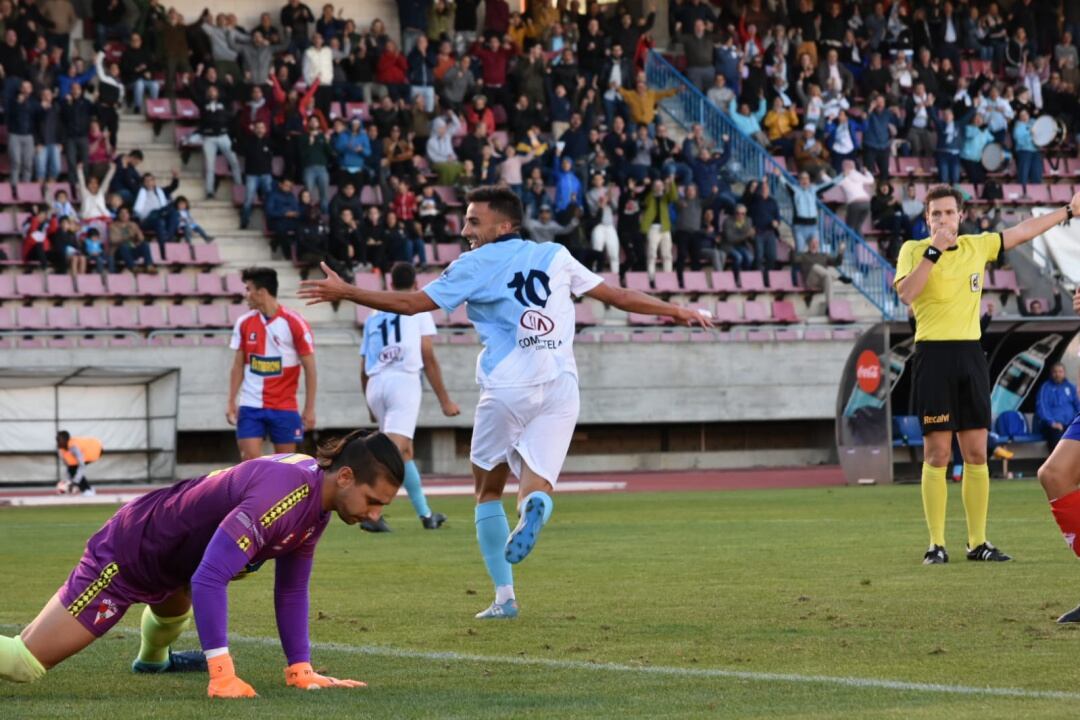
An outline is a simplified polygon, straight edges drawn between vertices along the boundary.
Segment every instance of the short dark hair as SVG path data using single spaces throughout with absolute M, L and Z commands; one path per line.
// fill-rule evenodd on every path
M 504 217 L 517 229 L 521 226 L 523 218 L 523 209 L 521 201 L 517 194 L 507 186 L 481 186 L 471 191 L 467 196 L 467 203 L 487 203 L 493 211 Z
M 931 187 L 928 191 L 924 201 L 926 207 L 926 211 L 929 212 L 930 203 L 935 200 L 951 197 L 955 199 L 958 211 L 963 211 L 964 207 L 964 196 L 958 189 L 948 185 L 940 184 Z
M 129 157 L 140 160 L 140 161 L 144 159 L 144 156 L 141 150 L 135 149 L 128 153 Z
M 356 430 L 342 437 L 320 444 L 317 455 L 317 464 L 325 471 L 333 471 L 347 465 L 351 468 L 358 484 L 374 485 L 378 476 L 377 468 L 381 467 L 391 484 L 398 488 L 402 485 L 404 477 L 404 461 L 399 450 L 390 438 L 383 433 L 364 430 Z
M 391 269 L 391 287 L 396 290 L 408 290 L 412 289 L 416 281 L 416 273 L 414 268 L 410 263 L 404 262 L 396 262 Z
M 256 289 L 264 289 L 268 291 L 270 295 L 276 298 L 278 290 L 278 280 L 276 272 L 274 269 L 262 267 L 249 267 L 242 271 L 242 280 L 244 283 L 251 282 Z
M 66 431 L 58 431 L 56 437 L 57 443 L 66 445 L 70 440 L 70 433 Z

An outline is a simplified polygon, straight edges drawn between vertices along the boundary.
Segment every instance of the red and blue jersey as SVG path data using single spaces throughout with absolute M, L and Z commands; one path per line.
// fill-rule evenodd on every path
M 230 348 L 244 352 L 244 375 L 239 402 L 239 406 L 278 410 L 298 410 L 297 394 L 300 372 L 300 358 L 314 353 L 312 334 L 307 322 L 296 312 L 279 306 L 277 312 L 269 318 L 254 310 L 240 316 L 234 328 Z

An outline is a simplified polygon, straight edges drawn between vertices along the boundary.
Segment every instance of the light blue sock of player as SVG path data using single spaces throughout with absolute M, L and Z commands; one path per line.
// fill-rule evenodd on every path
M 543 506 L 543 524 L 546 525 L 549 520 L 552 513 L 554 504 L 552 498 L 546 492 L 540 491 L 534 491 L 525 497 L 521 507 L 526 507 L 529 501 L 534 499 L 540 501 Z
M 505 559 L 505 545 L 510 531 L 504 508 L 500 500 L 477 504 L 475 511 L 475 521 L 478 543 L 489 574 L 496 588 L 497 596 L 501 595 L 505 598 L 509 587 L 509 597 L 513 597 L 513 576 L 510 563 Z
M 408 494 L 410 500 L 419 518 L 427 518 L 432 514 L 428 504 L 422 487 L 420 474 L 414 460 L 410 460 L 405 463 L 404 483 L 403 484 Z

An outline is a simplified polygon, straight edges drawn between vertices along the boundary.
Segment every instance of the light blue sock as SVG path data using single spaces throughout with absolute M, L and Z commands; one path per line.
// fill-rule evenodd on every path
M 546 492 L 540 491 L 536 491 L 526 496 L 522 504 L 522 509 L 526 506 L 530 499 L 535 499 L 540 501 L 543 505 L 543 524 L 546 525 L 553 511 L 553 499 Z
M 425 518 L 431 516 L 431 511 L 428 505 L 421 483 L 420 474 L 414 460 L 410 460 L 405 463 L 405 469 L 403 485 L 407 492 L 415 511 L 420 518 Z
M 475 520 L 478 543 L 490 577 L 496 587 L 513 585 L 513 577 L 510 563 L 505 558 L 505 546 L 510 530 L 502 503 L 497 500 L 478 504 L 475 510 Z

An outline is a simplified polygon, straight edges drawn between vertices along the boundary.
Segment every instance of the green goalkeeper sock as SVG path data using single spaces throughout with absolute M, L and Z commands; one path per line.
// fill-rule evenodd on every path
M 26 683 L 35 682 L 46 674 L 46 669 L 26 647 L 20 636 L 10 637 L 0 636 L 0 678 L 15 682 Z
M 141 643 L 137 662 L 156 664 L 165 664 L 168 660 L 168 651 L 170 646 L 179 636 L 185 628 L 192 615 L 191 610 L 181 616 L 169 618 L 158 617 L 148 605 L 144 610 L 141 620 Z

